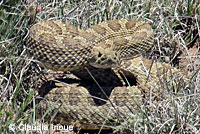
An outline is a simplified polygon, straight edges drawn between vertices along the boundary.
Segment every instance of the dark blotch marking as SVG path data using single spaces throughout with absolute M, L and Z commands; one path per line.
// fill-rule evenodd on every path
M 70 48 L 80 47 L 81 49 L 81 40 L 77 39 L 73 39 L 68 37 L 64 37 L 63 42 L 64 44 L 63 45 L 67 48 L 69 49 Z
M 52 21 L 48 21 L 47 25 L 49 26 L 56 31 L 57 34 L 62 35 L 63 34 L 62 29 L 56 22 Z
M 149 30 L 147 31 L 151 30 L 151 26 L 149 24 L 145 23 L 142 24 L 137 27 L 137 30 L 144 29 Z
M 95 25 L 91 27 L 94 31 L 101 35 L 105 35 L 106 33 L 106 29 L 100 25 Z
M 43 33 L 39 35 L 39 39 L 42 44 L 46 45 L 49 44 L 47 45 L 52 44 L 56 44 L 55 40 L 56 40 L 53 34 L 47 33 Z
M 133 39 L 142 40 L 146 38 L 147 38 L 147 32 L 138 32 L 132 35 Z
M 128 20 L 128 23 L 127 21 L 125 25 L 128 30 L 133 28 L 134 26 L 135 28 L 135 24 L 136 25 L 138 21 L 134 20 Z
M 115 32 L 119 31 L 121 28 L 121 26 L 118 21 L 114 20 L 112 20 L 108 22 L 108 27 L 110 28 Z
M 84 38 L 88 41 L 91 42 L 95 41 L 96 38 L 97 40 L 97 36 L 96 36 L 93 34 L 89 33 L 85 31 L 86 32 L 80 32 L 79 36 L 80 36 Z
M 69 32 L 71 36 L 75 36 L 79 35 L 78 27 L 75 27 L 69 24 L 65 24 L 65 28 L 67 32 Z
M 124 45 L 123 46 L 127 45 L 129 41 L 127 39 L 123 38 L 117 38 L 113 40 L 113 41 L 114 46 L 118 46 L 117 47 Z

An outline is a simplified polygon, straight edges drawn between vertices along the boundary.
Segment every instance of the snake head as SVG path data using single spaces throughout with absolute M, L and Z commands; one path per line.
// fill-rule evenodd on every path
M 121 61 L 119 57 L 119 55 L 116 51 L 112 51 L 108 49 L 104 49 L 100 47 L 94 47 L 92 51 L 92 54 L 90 58 L 89 59 L 89 64 L 94 67 L 99 68 L 108 69 L 106 68 L 118 67 L 120 65 Z

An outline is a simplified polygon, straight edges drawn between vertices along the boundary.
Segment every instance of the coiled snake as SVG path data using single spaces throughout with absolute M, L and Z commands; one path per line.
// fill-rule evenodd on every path
M 27 42 L 28 47 L 33 51 L 35 58 L 40 60 L 46 67 L 55 70 L 66 71 L 70 71 L 77 70 L 89 64 L 95 67 L 100 68 L 109 68 L 119 66 L 122 59 L 129 59 L 148 50 L 153 44 L 153 32 L 151 26 L 148 24 L 140 21 L 132 20 L 113 20 L 106 22 L 101 23 L 93 26 L 89 29 L 85 31 L 82 30 L 77 27 L 74 27 L 68 24 L 64 24 L 60 22 L 54 21 L 43 21 L 38 23 L 31 27 L 30 31 L 29 38 Z
M 30 32 L 26 43 L 32 54 L 47 68 L 59 71 L 69 71 L 75 74 L 81 79 L 78 81 L 72 82 L 68 79 L 65 84 L 56 82 L 53 83 L 49 89 L 41 87 L 40 92 L 46 99 L 40 102 L 41 109 L 45 109 L 55 103 L 54 110 L 59 107 L 59 112 L 55 118 L 61 123 L 67 124 L 78 123 L 81 128 L 89 128 L 87 127 L 97 128 L 103 124 L 106 125 L 116 125 L 119 123 L 116 119 L 124 121 L 130 118 L 128 114 L 137 112 L 139 108 L 137 106 L 135 100 L 136 98 L 140 101 L 137 103 L 142 103 L 142 96 L 148 97 L 150 93 L 148 89 L 153 89 L 153 93 L 158 93 L 158 89 L 160 89 L 158 77 L 164 76 L 168 78 L 170 69 L 172 74 L 180 72 L 168 66 L 158 63 L 152 65 L 152 73 L 149 74 L 150 60 L 136 57 L 150 49 L 153 45 L 153 32 L 150 25 L 142 21 L 121 19 L 123 20 L 113 20 L 97 24 L 85 31 L 71 25 L 62 23 L 57 21 L 43 21 L 36 24 L 30 28 Z M 114 68 L 122 68 L 122 73 L 129 77 L 132 82 L 132 90 L 130 90 L 129 86 L 122 85 L 118 77 L 116 77 L 116 72 L 111 69 Z M 107 95 L 107 98 L 102 92 L 90 76 L 85 69 L 86 67 L 91 73 Z M 44 94 L 44 90 L 52 90 Z M 133 90 L 136 96 L 135 99 L 132 91 Z M 93 99 L 99 97 L 102 101 L 97 101 L 100 99 Z

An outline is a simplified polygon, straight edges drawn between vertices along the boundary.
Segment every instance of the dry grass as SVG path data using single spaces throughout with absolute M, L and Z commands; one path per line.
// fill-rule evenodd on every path
M 200 133 L 200 108 L 199 63 L 200 29 L 200 2 L 193 0 L 176 0 L 159 0 L 155 1 L 147 0 L 140 0 L 136 1 L 130 0 L 96 0 L 92 1 L 88 0 L 39 0 L 31 6 L 30 4 L 22 2 L 22 0 L 6 0 L 0 2 L 0 30 L 1 34 L 0 39 L 0 132 L 5 133 L 22 133 L 18 130 L 10 131 L 8 126 L 11 124 L 19 125 L 21 123 L 36 123 L 34 102 L 35 94 L 33 90 L 37 88 L 32 86 L 31 80 L 34 76 L 33 70 L 37 67 L 25 53 L 24 40 L 29 27 L 33 24 L 35 20 L 53 19 L 59 20 L 65 23 L 69 23 L 85 29 L 95 24 L 108 20 L 126 18 L 128 19 L 135 18 L 143 20 L 152 25 L 155 33 L 155 46 L 153 50 L 145 56 L 151 59 L 155 59 L 161 62 L 165 62 L 192 74 L 188 83 L 184 83 L 174 78 L 171 79 L 172 83 L 165 83 L 167 89 L 171 89 L 169 92 L 169 98 L 164 100 L 157 105 L 151 105 L 149 109 L 154 109 L 150 113 L 148 109 L 144 109 L 145 113 L 148 117 L 144 117 L 141 112 L 132 116 L 132 120 L 123 123 L 119 126 L 114 128 L 115 131 L 134 133 L 193 133 L 195 134 Z M 36 5 L 41 6 L 41 11 L 35 16 L 34 10 Z M 33 105 L 33 110 L 29 109 L 28 106 L 31 102 Z M 34 80 L 35 84 L 40 80 Z

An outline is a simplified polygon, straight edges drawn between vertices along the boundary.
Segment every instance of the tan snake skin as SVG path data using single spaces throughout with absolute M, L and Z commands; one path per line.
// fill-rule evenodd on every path
M 123 122 L 126 122 L 131 119 L 131 115 L 137 115 L 141 112 L 139 106 L 143 109 L 144 106 L 148 107 L 151 104 L 148 103 L 150 99 L 153 106 L 159 104 L 160 101 L 163 101 L 163 98 L 167 99 L 169 93 L 168 89 L 164 83 L 168 83 L 168 87 L 169 85 L 173 85 L 174 81 L 180 81 L 185 79 L 186 75 L 179 70 L 166 64 L 162 64 L 158 62 L 152 63 L 153 61 L 139 57 L 131 60 L 125 61 L 123 68 L 130 71 L 128 72 L 123 71 L 129 80 L 131 87 L 120 84 L 113 83 L 109 85 L 103 83 L 99 83 L 108 96 L 110 101 L 107 100 L 95 82 L 87 81 L 79 80 L 81 81 L 70 81 L 69 79 L 65 79 L 61 82 L 57 82 L 51 81 L 49 87 L 44 86 L 40 90 L 40 96 L 45 97 L 40 103 L 40 108 L 43 113 L 53 106 L 51 113 L 52 116 L 58 108 L 58 113 L 53 122 L 67 125 L 74 125 L 83 129 L 99 129 L 103 125 L 105 129 L 107 125 L 108 126 L 116 126 Z M 120 82 L 117 76 L 110 70 L 103 71 L 104 74 L 109 73 L 110 77 L 112 76 L 112 80 Z M 49 120 L 53 117 L 48 115 L 47 120 Z M 107 80 L 107 75 L 105 75 L 104 80 Z M 150 67 L 151 69 L 149 74 Z M 129 72 L 132 76 L 130 76 Z M 137 106 L 136 100 L 138 104 Z
M 150 25 L 144 22 L 135 20 L 127 20 L 124 19 L 120 20 L 113 20 L 106 22 L 101 23 L 93 26 L 89 29 L 85 31 L 73 26 L 56 21 L 43 21 L 38 23 L 31 27 L 29 35 L 27 41 L 27 45 L 30 49 L 35 58 L 42 62 L 46 67 L 54 70 L 67 71 L 71 71 L 78 70 L 85 66 L 89 64 L 95 67 L 100 68 L 108 68 L 115 67 L 119 66 L 123 59 L 129 59 L 142 53 L 146 51 L 152 47 L 153 43 L 153 33 L 152 29 Z
M 57 101 L 59 101 L 54 105 L 53 112 L 59 107 L 59 111 L 54 121 L 64 124 L 69 124 L 77 123 L 79 127 L 86 129 L 91 128 L 99 128 L 102 124 L 107 125 L 119 125 L 119 120 L 124 121 L 130 119 L 129 113 L 134 113 L 139 111 L 139 109 L 135 102 L 134 94 L 130 90 L 129 86 L 124 86 L 123 87 L 117 73 L 110 68 L 117 67 L 121 68 L 120 73 L 121 79 L 124 73 L 132 85 L 132 89 L 136 95 L 139 104 L 142 104 L 142 101 L 150 96 L 150 88 L 156 94 L 152 100 L 159 100 L 159 94 L 164 92 L 160 91 L 162 88 L 161 83 L 163 77 L 168 79 L 170 75 L 179 73 L 179 70 L 173 69 L 172 67 L 158 63 L 154 63 L 152 67 L 152 74 L 148 75 L 151 61 L 146 59 L 136 58 L 139 54 L 143 53 L 150 49 L 153 45 L 153 32 L 151 26 L 145 22 L 134 20 L 123 20 L 113 20 L 95 25 L 85 31 L 73 26 L 56 21 L 43 21 L 38 23 L 31 27 L 29 35 L 26 43 L 32 54 L 47 68 L 59 71 L 70 71 L 78 76 L 82 80 L 76 81 L 67 79 L 64 83 L 60 82 L 51 82 L 49 88 L 45 87 L 41 87 L 39 94 L 46 99 L 39 102 L 43 112 Z M 102 92 L 97 85 L 86 72 L 85 67 L 89 68 L 88 69 L 106 93 L 107 98 Z M 94 99 L 95 97 L 100 99 Z

